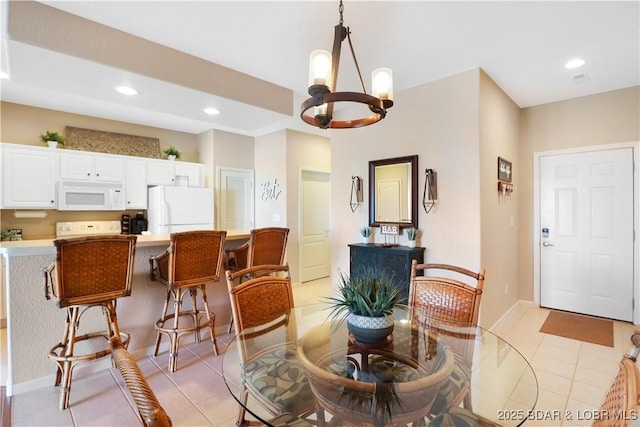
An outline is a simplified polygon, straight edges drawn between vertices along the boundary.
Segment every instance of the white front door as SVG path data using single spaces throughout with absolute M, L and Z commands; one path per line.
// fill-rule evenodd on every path
M 540 296 L 541 306 L 631 322 L 633 313 L 634 243 L 633 214 L 633 148 L 621 148 L 566 154 L 544 155 L 539 158 L 540 198 Z
M 225 168 L 220 167 L 218 175 L 219 177 L 219 213 L 220 223 L 217 228 L 224 230 L 233 230 L 235 229 L 248 230 L 254 227 L 253 203 L 254 197 L 253 190 L 254 186 L 253 171 L 241 169 Z
M 300 283 L 330 276 L 329 236 L 330 188 L 330 173 L 305 170 L 301 171 L 300 190 Z

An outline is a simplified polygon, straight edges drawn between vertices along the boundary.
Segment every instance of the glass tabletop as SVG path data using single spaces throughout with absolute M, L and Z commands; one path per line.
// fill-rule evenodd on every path
M 365 423 L 376 425 L 404 425 L 444 411 L 466 413 L 464 409 L 450 409 L 443 396 L 463 375 L 465 384 L 470 384 L 470 392 L 462 407 L 472 408 L 474 416 L 481 417 L 503 426 L 519 426 L 536 404 L 538 389 L 535 374 L 526 359 L 514 348 L 498 336 L 480 327 L 434 320 L 423 310 L 400 306 L 394 309 L 394 331 L 383 343 L 371 344 L 358 342 L 348 331 L 347 323 L 333 320 L 330 315 L 331 306 L 325 302 L 296 308 L 260 327 L 245 330 L 232 341 L 223 358 L 223 376 L 230 393 L 251 414 L 266 425 L 278 414 L 285 413 L 300 417 L 311 415 L 320 425 L 334 417 L 359 425 Z M 294 392 L 300 392 L 300 379 L 309 386 L 310 393 L 296 396 Z M 303 403 L 304 399 L 316 401 L 312 411 Z M 247 393 L 248 388 L 259 392 Z

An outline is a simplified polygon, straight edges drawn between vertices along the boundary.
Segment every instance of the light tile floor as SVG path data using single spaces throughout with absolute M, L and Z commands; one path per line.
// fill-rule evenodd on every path
M 630 323 L 615 322 L 615 348 L 610 348 L 540 333 L 539 329 L 549 311 L 533 306 L 520 306 L 494 328 L 494 332 L 516 347 L 530 362 L 536 374 L 539 385 L 539 393 L 534 420 L 526 421 L 525 426 L 576 426 L 589 425 L 601 399 L 617 371 L 617 363 L 628 347 L 629 338 L 634 328 Z M 221 375 L 222 356 L 213 356 L 208 343 L 187 345 L 180 355 L 178 371 L 169 375 L 166 371 L 167 354 L 141 359 L 138 363 L 161 403 L 172 419 L 174 426 L 205 426 L 234 427 L 238 406 L 227 390 Z M 12 426 L 140 426 L 139 421 L 117 370 L 110 369 L 74 379 L 71 395 L 71 408 L 64 411 L 58 410 L 59 389 L 48 387 L 11 397 Z M 327 279 L 293 286 L 296 304 L 301 305 L 316 302 L 330 293 L 330 283 Z M 218 336 L 219 350 L 224 352 L 233 335 Z

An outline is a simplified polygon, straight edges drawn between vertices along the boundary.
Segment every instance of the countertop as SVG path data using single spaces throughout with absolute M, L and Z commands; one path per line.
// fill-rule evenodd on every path
M 54 239 L 40 239 L 38 240 L 5 241 L 0 242 L 0 253 L 9 257 L 16 256 L 26 256 L 52 254 L 56 252 L 53 243 Z M 170 234 L 162 235 L 139 235 L 136 244 L 137 247 L 147 247 L 169 245 L 170 241 Z M 249 230 L 228 230 L 226 239 L 227 241 L 240 240 L 245 240 L 249 238 L 250 234 Z

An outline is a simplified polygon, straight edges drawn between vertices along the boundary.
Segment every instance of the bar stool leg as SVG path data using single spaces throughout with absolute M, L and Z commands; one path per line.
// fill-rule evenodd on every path
M 79 322 L 80 314 L 80 307 L 71 307 L 67 309 L 67 319 L 68 323 L 64 339 L 63 338 L 65 360 L 59 362 L 59 367 L 62 372 L 61 381 L 56 384 L 62 386 L 59 406 L 61 411 L 69 407 L 69 399 L 72 377 L 73 363 L 70 359 L 73 355 L 76 334 Z
M 182 291 L 178 289 L 174 294 L 174 303 L 173 326 L 173 330 L 169 333 L 170 341 L 170 345 L 169 364 L 168 368 L 169 372 L 175 372 L 177 369 L 178 345 L 179 343 L 179 333 L 178 335 L 180 312 L 183 298 L 186 291 Z
M 172 291 L 168 289 L 167 291 L 165 300 L 163 308 L 160 319 L 160 323 L 164 324 L 164 320 L 166 317 L 170 299 L 172 295 Z M 157 356 L 158 354 L 161 338 L 163 334 L 159 331 L 158 330 L 155 346 L 154 356 Z
M 206 315 L 207 319 L 207 323 L 210 330 L 210 334 L 213 345 L 214 355 L 218 355 L 217 341 L 215 337 L 215 313 L 212 313 L 209 308 L 206 290 L 206 284 L 202 284 L 200 287 L 202 294 L 202 298 L 204 307 L 204 311 Z
M 194 331 L 194 338 L 196 343 L 201 343 L 200 324 L 200 317 L 198 309 L 197 298 L 197 292 L 198 288 L 194 287 L 189 289 L 189 291 L 191 298 L 193 310 L 192 310 L 191 314 L 195 330 Z

